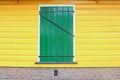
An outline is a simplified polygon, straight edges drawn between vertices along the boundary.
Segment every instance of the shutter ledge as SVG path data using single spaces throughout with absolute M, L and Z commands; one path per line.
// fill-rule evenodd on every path
M 35 64 L 77 64 L 77 62 L 35 62 Z

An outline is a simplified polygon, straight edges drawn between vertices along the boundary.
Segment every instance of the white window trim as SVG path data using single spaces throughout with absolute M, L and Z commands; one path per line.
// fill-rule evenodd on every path
M 73 11 L 75 11 L 75 6 L 76 5 L 66 5 L 57 4 L 53 5 L 39 5 L 38 8 L 38 62 L 40 62 L 40 56 L 39 58 L 40 54 L 40 14 L 39 16 L 40 7 L 51 6 L 73 6 Z M 73 62 L 75 62 L 75 52 L 76 54 L 75 49 L 76 49 L 75 44 L 76 43 L 75 40 L 75 36 L 73 38 L 73 54 L 74 58 L 73 56 Z M 75 12 L 73 14 L 73 35 L 75 35 Z

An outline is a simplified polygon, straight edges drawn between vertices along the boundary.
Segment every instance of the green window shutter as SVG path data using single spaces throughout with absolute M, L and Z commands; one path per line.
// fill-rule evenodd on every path
M 40 7 L 40 36 L 40 62 L 73 62 L 73 34 L 72 36 L 73 32 L 73 6 L 47 6 L 49 7 L 45 6 L 47 7 Z

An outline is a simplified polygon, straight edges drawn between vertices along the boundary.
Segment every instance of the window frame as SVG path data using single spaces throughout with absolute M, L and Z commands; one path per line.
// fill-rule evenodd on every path
M 40 62 L 40 56 L 39 58 L 40 54 L 40 21 L 41 23 L 40 18 L 39 11 L 40 13 L 40 7 L 51 6 L 51 7 L 56 6 L 73 6 L 73 12 L 74 10 L 73 15 L 73 35 L 75 35 L 75 9 L 75 5 L 64 5 L 56 4 L 54 5 L 39 5 L 38 8 L 38 61 L 34 63 L 37 64 L 57 64 L 55 63 L 60 64 L 76 64 L 78 62 L 75 62 L 75 36 L 73 38 L 73 62 Z

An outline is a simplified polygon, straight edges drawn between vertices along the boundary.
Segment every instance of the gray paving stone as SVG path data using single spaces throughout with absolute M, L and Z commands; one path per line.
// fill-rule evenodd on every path
M 19 68 L 1 67 L 0 70 L 0 80 L 120 80 L 120 68 Z M 54 70 L 58 70 L 58 76 L 54 76 Z

